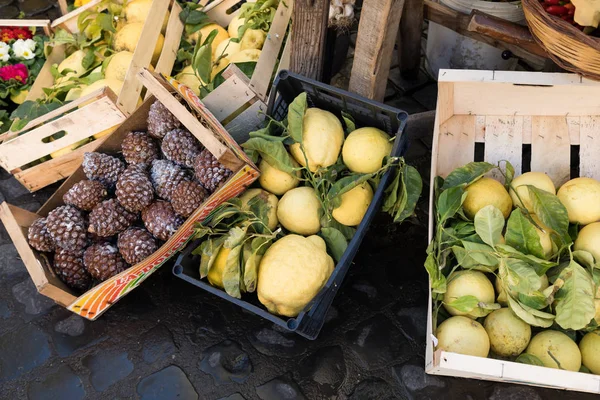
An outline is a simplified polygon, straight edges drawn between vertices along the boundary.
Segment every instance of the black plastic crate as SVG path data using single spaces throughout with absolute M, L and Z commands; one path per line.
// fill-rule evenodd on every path
M 206 280 L 200 280 L 199 273 L 200 256 L 190 254 L 202 241 L 193 241 L 180 253 L 172 272 L 178 277 L 260 316 L 276 324 L 311 340 L 317 337 L 324 323 L 327 312 L 345 276 L 375 214 L 379 212 L 385 189 L 394 171 L 390 170 L 383 177 L 374 195 L 373 200 L 342 258 L 337 264 L 332 274 L 324 287 L 297 317 L 292 318 L 282 317 L 269 313 L 258 300 L 256 293 L 246 293 L 239 299 L 231 297 L 224 291 L 210 285 Z M 403 134 L 408 116 L 406 112 L 356 95 L 284 70 L 277 75 L 267 109 L 267 114 L 278 120 L 282 120 L 287 114 L 288 105 L 302 92 L 306 92 L 309 107 L 317 107 L 332 112 L 341 119 L 341 111 L 344 110 L 352 115 L 358 127 L 372 126 L 397 137 L 392 150 L 392 156 L 404 156 L 408 145 L 406 135 Z

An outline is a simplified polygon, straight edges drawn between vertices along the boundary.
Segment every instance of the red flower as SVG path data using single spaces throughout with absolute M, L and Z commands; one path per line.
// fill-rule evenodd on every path
M 17 28 L 13 28 L 14 36 L 15 34 L 15 39 L 21 39 L 25 40 L 27 39 L 31 39 L 33 36 L 31 32 L 28 28 L 24 28 L 18 27 Z
M 7 43 L 16 38 L 14 31 L 10 28 L 3 28 L 1 29 L 0 30 L 0 41 Z
M 8 27 L 6 28 L 0 28 L 0 41 L 7 43 L 13 40 L 21 39 L 25 40 L 30 39 L 34 36 L 28 28 L 16 27 Z
M 27 67 L 23 64 L 19 63 L 14 65 L 7 65 L 3 67 L 0 67 L 0 79 L 4 81 L 8 81 L 14 79 L 24 84 L 28 77 L 28 72 Z

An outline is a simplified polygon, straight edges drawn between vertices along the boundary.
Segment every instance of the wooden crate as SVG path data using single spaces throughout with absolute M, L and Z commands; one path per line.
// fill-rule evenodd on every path
M 280 2 L 252 78 L 248 79 L 235 65 L 229 66 L 222 76 L 227 80 L 201 100 L 207 107 L 223 124 L 230 134 L 240 143 L 244 142 L 248 138 L 247 134 L 251 131 L 258 129 L 264 120 L 263 114 L 266 110 L 266 104 L 276 71 L 289 68 L 290 40 L 286 40 L 286 33 L 291 22 L 293 0 Z M 207 15 L 225 28 L 234 16 L 240 11 L 228 12 L 233 7 L 245 1 L 242 0 L 225 0 L 210 3 L 205 9 Z
M 45 255 L 30 248 L 27 241 L 27 229 L 35 219 L 46 215 L 57 206 L 63 205 L 62 197 L 74 184 L 85 178 L 82 168 L 77 169 L 37 213 L 32 213 L 6 203 L 0 204 L 0 216 L 39 292 L 79 315 L 91 320 L 95 319 L 137 286 L 187 243 L 193 234 L 196 223 L 203 220 L 209 212 L 223 202 L 238 195 L 258 178 L 259 173 L 256 167 L 224 129 L 188 88 L 177 86 L 175 81 L 165 80 L 145 70 L 139 74 L 140 79 L 151 94 L 141 106 L 111 135 L 102 144 L 96 151 L 107 153 L 120 153 L 122 140 L 129 131 L 145 130 L 149 108 L 156 98 L 161 101 L 204 146 L 223 164 L 234 171 L 231 177 L 194 212 L 167 242 L 162 245 L 156 252 L 145 260 L 114 277 L 96 286 L 81 296 L 77 296 L 60 281 L 53 272 Z M 202 122 L 185 108 L 173 94 L 175 92 L 181 95 L 192 109 L 199 115 Z
M 31 27 L 42 28 L 46 36 L 50 36 L 51 30 L 50 25 L 51 27 L 51 20 L 43 20 L 21 19 L 0 19 L 0 27 L 6 26 L 9 27 L 27 27 L 27 28 Z
M 72 174 L 80 163 L 84 152 L 91 151 L 103 142 L 98 138 L 77 150 L 27 169 L 21 168 L 30 162 L 48 155 L 62 147 L 66 147 L 111 128 L 115 128 L 129 115 L 133 112 L 139 103 L 142 85 L 136 77 L 140 70 L 150 65 L 152 54 L 165 16 L 170 6 L 171 10 L 161 54 L 155 66 L 155 71 L 169 74 L 174 64 L 184 26 L 179 19 L 180 5 L 169 0 L 154 0 L 152 7 L 144 26 L 142 36 L 145 40 L 138 42 L 119 97 L 91 95 L 93 102 L 74 112 L 75 108 L 85 102 L 80 100 L 67 104 L 31 122 L 21 131 L 0 135 L 0 165 L 15 176 L 26 188 L 32 192 L 65 178 Z M 25 100 L 34 100 L 43 96 L 43 88 L 52 86 L 54 82 L 51 72 L 52 65 L 60 63 L 65 57 L 65 46 L 57 46 L 52 50 Z M 98 1 L 94 0 L 84 6 L 53 22 L 52 26 L 76 31 L 78 15 L 97 6 Z M 49 143 L 40 143 L 41 139 L 51 136 L 60 131 L 68 132 L 62 139 Z M 14 154 L 15 141 L 19 146 L 36 149 L 26 154 Z M 98 123 L 91 124 L 82 118 L 74 119 L 75 115 L 84 115 Z
M 483 161 L 475 159 L 475 144 L 484 145 L 484 160 L 495 165 L 502 160 L 511 161 L 517 174 L 528 170 L 546 172 L 557 187 L 572 178 L 571 171 L 579 169 L 579 175 L 600 179 L 600 102 L 600 83 L 586 79 L 574 74 L 487 71 L 441 70 L 438 81 L 438 97 L 432 153 L 429 219 L 429 241 L 434 237 L 434 206 L 433 181 L 436 176 L 446 177 L 452 170 L 472 161 Z M 432 321 L 432 299 L 430 294 L 426 346 L 426 373 L 515 383 L 600 394 L 600 376 L 451 353 L 435 349 Z M 573 145 L 579 147 L 579 165 L 574 165 L 570 157 Z M 525 144 L 530 148 L 531 157 L 523 158 Z

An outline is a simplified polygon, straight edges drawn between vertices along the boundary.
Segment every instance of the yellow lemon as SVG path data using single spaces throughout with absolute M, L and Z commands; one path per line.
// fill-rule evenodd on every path
M 231 250 L 227 248 L 222 247 L 220 250 L 207 275 L 207 278 L 211 285 L 218 287 L 223 289 L 223 273 L 226 266 L 227 259 Z
M 153 0 L 135 0 L 128 2 L 125 8 L 125 16 L 128 23 L 139 22 L 144 23 L 147 18 L 151 8 Z M 169 12 L 167 10 L 162 26 L 161 31 L 165 33 L 168 23 L 169 16 Z
M 227 31 L 216 23 L 212 23 L 203 27 L 198 31 L 195 32 L 188 36 L 188 40 L 189 40 L 193 43 L 197 42 L 200 37 L 202 42 L 204 42 L 208 36 L 213 30 L 217 30 L 217 34 L 214 39 L 211 45 L 213 61 L 215 58 L 216 50 L 220 43 L 229 38 Z
M 133 57 L 133 53 L 125 50 L 126 51 L 121 51 L 113 55 L 108 64 L 105 70 L 105 79 L 114 79 L 124 81 Z
M 299 185 L 300 170 L 295 171 L 293 175 L 282 171 L 270 165 L 264 158 L 259 165 L 260 174 L 259 178 L 259 182 L 262 187 L 268 191 L 277 195 L 282 195 Z M 292 159 L 293 166 L 297 168 L 300 166 Z
M 247 29 L 244 34 L 240 42 L 240 50 L 255 49 L 262 49 L 266 38 L 266 34 L 263 30 L 257 29 Z
M 29 91 L 27 90 L 20 90 L 17 95 L 12 95 L 11 93 L 10 97 L 11 101 L 15 103 L 16 104 L 22 104 L 26 99 L 29 93 Z
M 482 208 L 488 205 L 493 205 L 501 211 L 505 219 L 508 218 L 512 209 L 512 200 L 505 188 L 500 182 L 490 178 L 482 178 L 473 183 L 466 188 L 467 196 L 463 204 L 463 208 L 467 217 L 473 219 L 476 213 Z
M 441 323 L 438 327 L 435 335 L 438 340 L 437 348 L 448 352 L 481 357 L 487 357 L 490 349 L 490 342 L 486 331 L 480 323 L 471 319 L 461 316 L 454 316 Z
M 510 194 L 514 207 L 521 206 L 530 212 L 534 212 L 532 203 L 530 199 L 528 185 L 530 185 L 550 193 L 555 194 L 556 190 L 552 180 L 545 173 L 537 172 L 528 172 L 517 177 L 512 181 L 510 189 Z
M 265 190 L 259 189 L 253 188 L 255 189 L 249 189 L 245 192 L 239 197 L 242 202 L 242 206 L 245 208 L 250 200 L 258 196 L 267 204 L 269 208 L 268 215 L 268 227 L 271 231 L 275 230 L 278 224 L 277 212 L 278 202 L 279 202 L 276 196 L 270 193 Z
M 119 51 L 125 50 L 134 53 L 137 45 L 140 40 L 144 23 L 140 22 L 133 22 L 127 24 L 115 34 L 113 44 L 114 50 Z M 160 33 L 153 52 L 152 61 L 153 65 L 158 60 L 164 43 L 164 36 Z
M 247 49 L 245 50 L 241 50 L 237 52 L 230 57 L 228 57 L 230 63 L 257 62 L 261 54 L 261 50 L 255 49 Z
M 240 51 L 240 43 L 232 42 L 230 38 L 221 42 L 218 46 L 215 53 L 215 62 L 220 56 L 229 57 Z
M 343 162 L 351 171 L 359 173 L 373 173 L 381 168 L 385 157 L 390 155 L 392 148 L 391 137 L 384 132 L 376 128 L 371 128 L 367 127 L 358 129 L 350 133 L 346 139 L 343 146 L 342 151 Z
M 321 229 L 320 216 L 321 204 L 314 189 L 310 187 L 297 187 L 286 192 L 280 200 L 277 209 L 277 217 L 282 226 L 291 232 L 307 236 L 315 234 Z
M 191 65 L 185 67 L 175 78 L 181 83 L 189 87 L 198 97 L 200 94 L 200 87 L 205 85 L 202 81 L 195 73 Z
M 359 225 L 367 211 L 370 204 L 373 198 L 373 191 L 368 182 L 365 182 L 361 185 L 357 186 L 349 191 L 342 194 L 340 206 L 334 209 L 332 213 L 333 218 L 340 223 L 347 226 L 354 226 Z
M 495 354 L 506 357 L 515 357 L 521 354 L 527 347 L 531 338 L 531 327 L 513 313 L 511 309 L 507 308 L 501 308 L 490 313 L 486 318 L 484 322 L 484 327 L 489 337 L 491 349 Z
M 485 310 L 478 307 L 469 312 L 461 312 L 448 304 L 464 296 L 470 295 L 476 297 L 481 302 L 490 304 L 494 302 L 495 294 L 493 285 L 489 280 L 482 272 L 470 270 L 463 270 L 451 274 L 448 280 L 447 290 L 443 298 L 444 308 L 452 315 L 466 316 L 470 318 L 475 319 L 486 315 Z
M 245 19 L 240 17 L 239 13 L 231 20 L 228 26 L 227 30 L 230 38 L 237 38 L 239 37 L 238 33 L 239 27 L 243 26 L 245 23 Z
M 567 210 L 570 222 L 582 225 L 586 225 L 600 220 L 600 182 L 592 178 L 580 177 L 571 180 L 565 183 L 558 191 L 557 196 Z
M 571 371 L 579 371 L 581 364 L 581 353 L 576 343 L 565 334 L 561 332 L 552 330 L 547 330 L 539 333 L 531 339 L 529 346 L 527 348 L 526 353 L 533 355 L 540 359 L 545 367 L 558 369 L 559 368 Z M 560 363 L 560 367 L 555 361 L 556 360 Z
M 589 369 L 592 373 L 596 375 L 600 375 L 600 330 L 595 331 L 587 333 L 580 342 L 579 347 L 581 353 L 583 365 Z

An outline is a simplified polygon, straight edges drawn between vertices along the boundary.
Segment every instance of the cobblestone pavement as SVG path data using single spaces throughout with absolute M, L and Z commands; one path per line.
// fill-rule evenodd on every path
M 0 19 L 9 19 L 18 18 L 21 14 L 24 18 L 47 19 L 53 20 L 61 16 L 57 1 L 53 0 L 0 0 Z
M 174 277 L 168 264 L 93 323 L 73 315 L 37 293 L 4 228 L 0 228 L 0 399 L 184 399 L 274 400 L 287 399 L 341 399 L 364 400 L 404 399 L 552 399 L 560 396 L 564 399 L 592 399 L 591 395 L 571 394 L 523 386 L 425 375 L 423 366 L 426 323 L 427 280 L 422 266 L 426 244 L 425 213 L 427 201 L 423 198 L 417 218 L 402 225 L 392 225 L 385 215 L 376 218 L 335 301 L 319 338 L 314 341 L 304 340 Z M 411 150 L 407 158 L 427 175 L 433 112 L 410 120 Z M 0 198 L 30 210 L 36 210 L 54 188 L 31 195 L 4 172 L 0 176 Z

